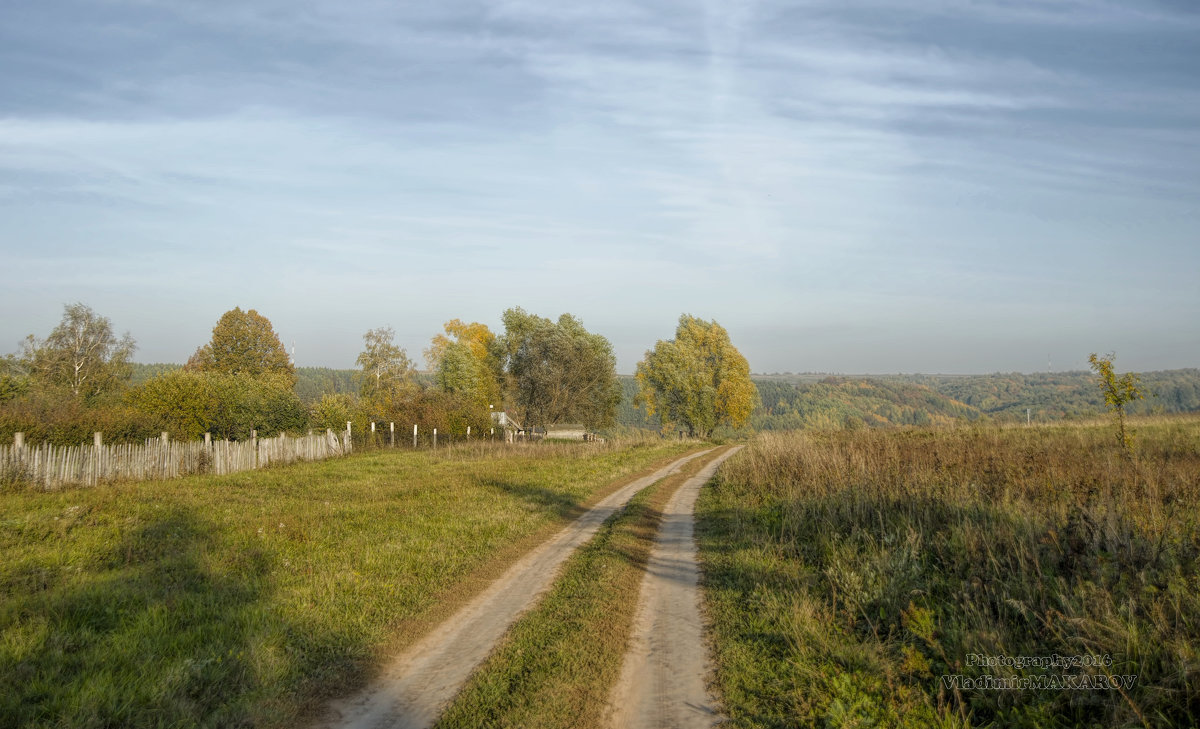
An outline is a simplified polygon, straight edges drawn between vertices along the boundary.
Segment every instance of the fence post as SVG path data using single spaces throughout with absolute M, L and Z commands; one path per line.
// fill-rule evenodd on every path
M 390 421 L 390 447 L 394 448 L 395 444 L 395 423 Z
M 204 445 L 206 450 L 211 450 L 212 444 L 211 436 L 211 432 L 205 432 L 204 435 Z
M 167 431 L 162 431 L 160 436 L 160 440 L 163 445 L 166 445 L 169 441 L 169 435 Z
M 90 485 L 98 484 L 102 474 L 102 468 L 101 457 L 103 446 L 102 432 L 94 432 L 94 439 L 93 443 L 94 449 L 90 472 L 86 477 L 87 481 Z
M 418 428 L 417 424 L 413 424 L 413 448 L 416 449 L 417 447 L 417 440 Z
M 433 448 L 436 449 L 437 443 L 437 429 L 433 427 Z
M 24 450 L 24 432 L 14 432 L 14 450 L 19 451 Z
M 466 429 L 466 435 L 469 440 L 471 430 L 471 426 L 468 425 Z

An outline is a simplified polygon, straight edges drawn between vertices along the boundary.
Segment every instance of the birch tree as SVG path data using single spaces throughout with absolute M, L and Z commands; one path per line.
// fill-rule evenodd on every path
M 359 355 L 356 361 L 361 370 L 356 376 L 360 385 L 360 393 L 364 401 L 377 409 L 386 409 L 394 407 L 400 395 L 412 385 L 414 370 L 405 350 L 394 343 L 395 331 L 390 327 L 380 327 L 368 331 L 363 335 L 364 349 Z
M 90 399 L 119 388 L 128 379 L 130 372 L 129 361 L 137 346 L 128 332 L 119 338 L 114 334 L 110 320 L 98 314 L 81 302 L 65 306 L 62 320 L 44 341 L 29 335 L 23 343 L 23 359 L 33 380 L 37 383 L 67 390 L 76 398 Z

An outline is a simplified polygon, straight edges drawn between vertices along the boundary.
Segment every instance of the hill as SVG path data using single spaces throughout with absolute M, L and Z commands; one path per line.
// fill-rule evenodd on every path
M 1001 421 L 1025 421 L 1027 407 L 1034 421 L 1050 421 L 1093 416 L 1104 412 L 1104 402 L 1093 373 L 1084 371 L 1046 373 L 998 373 L 983 375 L 894 375 L 833 377 L 810 373 L 754 375 L 755 382 L 763 393 L 775 385 L 790 385 L 803 392 L 822 383 L 836 381 L 876 383 L 882 386 L 915 386 L 927 389 L 967 407 L 978 415 Z M 1139 373 L 1147 399 L 1132 404 L 1128 410 L 1134 414 L 1162 414 L 1200 411 L 1200 368 Z M 940 406 L 935 405 L 932 416 Z
M 944 424 L 957 420 L 977 420 L 983 415 L 979 410 L 922 384 L 897 381 L 828 377 L 819 381 L 793 384 L 773 379 L 755 379 L 763 405 L 751 416 L 751 426 L 758 430 L 781 430 L 815 427 L 922 425 Z

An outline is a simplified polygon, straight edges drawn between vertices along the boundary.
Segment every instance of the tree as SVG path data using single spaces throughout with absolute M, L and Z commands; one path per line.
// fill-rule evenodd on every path
M 362 368 L 357 376 L 363 401 L 377 409 L 390 409 L 401 394 L 412 386 L 413 366 L 404 349 L 394 344 L 394 331 L 390 326 L 370 330 L 363 335 L 364 349 L 355 362 Z
M 530 427 L 565 422 L 582 422 L 586 427 L 596 428 L 612 423 L 620 397 L 620 387 L 615 372 L 615 360 L 609 340 L 600 335 L 587 332 L 580 321 L 568 313 L 561 315 L 557 322 L 530 314 L 519 308 L 504 311 L 503 319 L 506 331 L 502 345 L 506 357 L 508 383 L 512 400 L 523 413 L 523 423 Z
M 266 374 L 283 375 L 291 384 L 295 384 L 295 370 L 282 343 L 274 330 L 270 321 L 253 309 L 243 312 L 239 306 L 223 314 L 212 331 L 212 341 L 197 349 L 186 365 L 186 369 L 207 372 L 217 372 L 254 377 Z
M 503 372 L 503 345 L 486 325 L 477 322 L 465 323 L 456 318 L 445 323 L 444 328 L 445 333 L 436 335 L 432 340 L 430 348 L 425 351 L 425 357 L 438 385 L 443 391 L 456 394 L 481 405 L 499 405 L 501 401 Z
M 674 340 L 660 340 L 638 365 L 635 376 L 639 384 L 638 403 L 645 406 L 649 414 L 660 413 L 666 430 L 679 425 L 685 426 L 691 436 L 707 437 L 719 425 L 739 426 L 745 424 L 759 401 L 757 389 L 751 380 L 748 362 L 732 344 L 726 330 L 714 321 L 708 322 L 685 314 L 680 317 Z
M 128 378 L 130 370 L 129 361 L 136 347 L 134 340 L 128 333 L 118 339 L 114 334 L 110 320 L 97 314 L 89 307 L 81 303 L 65 305 L 63 319 L 43 342 L 30 334 L 23 344 L 23 361 L 35 383 L 68 390 L 75 398 L 87 400 L 118 389 Z
M 1139 376 L 1133 373 L 1127 373 L 1119 377 L 1115 373 L 1113 365 L 1114 353 L 1099 358 L 1096 353 L 1091 353 L 1088 358 L 1092 368 L 1097 374 L 1098 383 L 1103 393 L 1106 405 L 1116 420 L 1118 442 L 1127 453 L 1132 451 L 1132 436 L 1127 431 L 1125 425 L 1125 405 L 1144 397 Z

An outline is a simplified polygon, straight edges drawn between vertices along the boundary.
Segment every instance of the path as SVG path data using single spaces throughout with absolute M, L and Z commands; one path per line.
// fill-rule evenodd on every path
M 711 479 L 722 462 L 739 450 L 739 446 L 720 454 L 679 488 L 664 508 L 663 519 L 644 576 L 629 650 L 626 655 L 619 680 L 610 696 L 610 718 L 612 726 L 621 729 L 660 727 L 684 729 L 714 726 L 721 718 L 706 687 L 706 681 L 711 672 L 700 611 L 699 573 L 694 535 L 694 508 L 701 487 Z
M 685 456 L 643 478 L 634 481 L 610 495 L 550 539 L 524 556 L 483 592 L 393 661 L 373 684 L 357 696 L 331 704 L 323 720 L 314 726 L 324 729 L 423 729 L 432 726 L 451 699 L 456 695 L 472 672 L 487 656 L 519 615 L 534 605 L 552 583 L 562 562 L 579 546 L 592 537 L 605 520 L 621 508 L 641 489 L 679 470 L 684 463 L 711 451 L 705 450 Z

